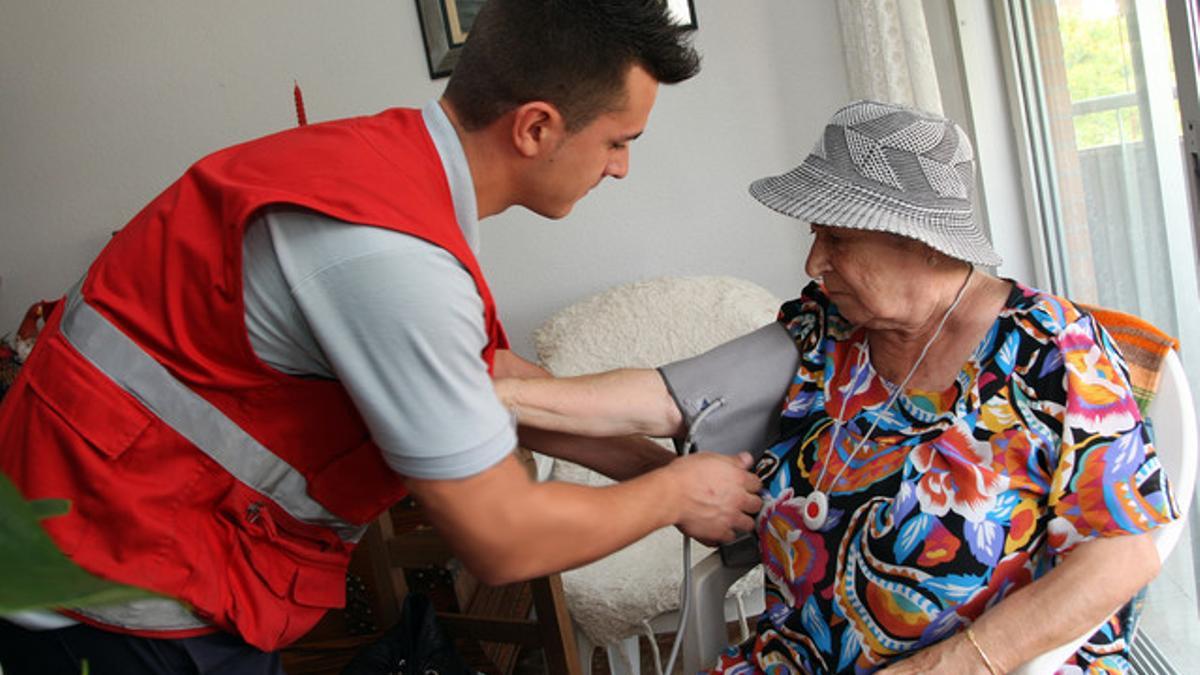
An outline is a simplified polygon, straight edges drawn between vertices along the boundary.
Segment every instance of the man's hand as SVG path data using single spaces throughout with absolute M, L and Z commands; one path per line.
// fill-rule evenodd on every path
M 708 545 L 733 541 L 739 533 L 754 530 L 754 517 L 763 504 L 758 494 L 761 487 L 760 479 L 748 470 L 752 463 L 752 457 L 746 452 L 734 457 L 702 452 L 677 459 L 662 470 L 671 474 L 672 482 L 681 493 L 679 517 L 676 524 L 682 532 Z

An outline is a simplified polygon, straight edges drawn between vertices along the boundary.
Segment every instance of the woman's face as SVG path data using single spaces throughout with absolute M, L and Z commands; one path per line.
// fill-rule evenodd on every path
M 931 259 L 937 262 L 936 254 L 919 242 L 888 233 L 835 227 L 813 224 L 811 230 L 815 237 L 806 262 L 806 274 L 820 280 L 826 292 L 842 314 L 853 323 L 875 329 L 901 329 L 921 326 L 927 321 L 938 300 L 940 288 L 934 266 L 929 263 Z

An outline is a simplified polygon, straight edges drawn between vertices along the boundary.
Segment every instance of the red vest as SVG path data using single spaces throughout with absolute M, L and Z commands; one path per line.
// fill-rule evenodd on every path
M 286 376 L 257 360 L 243 324 L 242 243 L 246 222 L 264 206 L 283 203 L 306 207 L 344 221 L 378 226 L 420 237 L 451 252 L 473 276 L 484 304 L 489 343 L 481 356 L 491 366 L 494 350 L 507 345 L 490 292 L 458 224 L 440 158 L 417 110 L 393 109 L 377 115 L 297 128 L 223 150 L 201 160 L 122 228 L 91 266 L 80 290 L 56 310 L 0 410 L 0 467 L 29 498 L 69 498 L 71 513 L 42 522 L 66 555 L 92 573 L 184 600 L 200 618 L 268 651 L 289 643 L 306 633 L 328 608 L 344 605 L 345 572 L 350 553 L 363 527 L 404 494 L 403 479 L 388 468 L 344 389 L 335 381 Z

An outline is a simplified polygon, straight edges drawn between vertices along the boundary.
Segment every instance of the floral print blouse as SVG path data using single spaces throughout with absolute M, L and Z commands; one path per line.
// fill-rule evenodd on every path
M 849 324 L 814 282 L 779 314 L 802 354 L 783 409 L 780 436 L 757 465 L 766 493 L 756 526 L 767 578 L 766 610 L 752 640 L 723 654 L 714 673 L 867 673 L 956 633 L 1009 593 L 1047 572 L 1072 547 L 1091 538 L 1145 532 L 1178 516 L 1129 385 L 1123 360 L 1104 331 L 1070 302 L 1014 283 L 1005 307 L 950 389 L 940 392 L 909 389 L 884 410 L 895 386 L 878 376 L 860 350 L 866 349 L 865 331 Z M 1060 672 L 1129 672 L 1124 612 L 1113 618 Z M 803 499 L 824 471 L 820 487 L 829 496 L 828 518 L 818 532 L 810 531 L 802 521 Z M 832 449 L 834 419 L 840 412 L 846 420 Z M 850 455 L 878 417 L 877 427 L 855 457 Z

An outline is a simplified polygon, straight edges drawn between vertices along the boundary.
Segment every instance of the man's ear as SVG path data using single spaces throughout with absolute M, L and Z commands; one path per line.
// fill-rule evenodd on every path
M 566 135 L 565 121 L 555 105 L 544 101 L 531 101 L 517 107 L 512 117 L 512 141 L 515 149 L 524 157 L 533 157 L 556 148 Z

